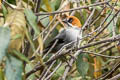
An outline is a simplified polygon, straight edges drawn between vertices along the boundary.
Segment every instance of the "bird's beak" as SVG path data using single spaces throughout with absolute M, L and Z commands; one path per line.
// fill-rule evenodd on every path
M 63 20 L 62 21 L 62 22 L 67 23 L 67 20 L 65 19 Z
M 66 27 L 72 27 L 70 26 L 69 25 L 68 21 L 69 20 L 65 19 L 61 21 L 69 26 Z

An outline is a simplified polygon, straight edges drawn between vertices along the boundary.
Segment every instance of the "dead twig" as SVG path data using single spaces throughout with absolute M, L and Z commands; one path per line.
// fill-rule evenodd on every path
M 52 15 L 62 13 L 69 12 L 77 10 L 84 9 L 91 7 L 97 6 L 109 3 L 111 1 L 109 0 L 107 1 L 100 2 L 86 6 L 84 6 L 80 7 L 67 10 L 62 11 L 58 11 L 46 13 L 35 13 L 37 16 L 42 15 Z

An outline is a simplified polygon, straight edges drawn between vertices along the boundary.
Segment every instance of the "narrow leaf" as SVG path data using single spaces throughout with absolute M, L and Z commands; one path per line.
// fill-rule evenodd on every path
M 6 65 L 5 72 L 7 80 L 22 80 L 23 64 L 24 63 L 20 60 L 12 56 L 9 56 L 6 62 Z
M 39 47 L 40 45 L 40 50 L 42 53 L 43 49 L 43 41 L 41 35 L 39 35 L 40 33 L 39 29 L 38 28 L 36 18 L 37 18 L 31 10 L 27 9 L 24 10 L 26 11 L 24 11 L 28 21 L 31 26 L 34 30 L 36 35 L 40 37 L 38 37 Z
M 6 54 L 6 50 L 8 47 L 8 45 L 10 41 L 10 32 L 9 28 L 5 27 L 7 28 L 1 27 L 0 28 L 0 62 Z
M 82 59 L 85 57 L 85 54 L 79 54 L 79 55 L 76 61 L 76 66 L 78 71 L 83 78 L 85 78 L 85 77 L 87 73 L 89 68 L 89 64 Z
M 23 54 L 15 50 L 13 50 L 13 52 L 15 55 L 16 56 L 21 60 L 24 61 L 29 62 L 29 59 L 23 55 Z
M 6 16 L 8 12 L 7 11 L 6 7 L 3 5 L 2 6 L 2 11 L 4 16 Z
M 34 29 L 36 35 L 37 33 L 37 35 L 41 33 L 40 32 L 37 26 L 37 22 L 36 24 L 37 21 L 36 20 L 37 18 L 31 10 L 27 9 L 24 10 L 24 11 L 27 19 L 32 28 Z

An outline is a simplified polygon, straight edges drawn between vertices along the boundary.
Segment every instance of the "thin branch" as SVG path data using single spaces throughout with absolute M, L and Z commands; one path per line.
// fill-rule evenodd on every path
M 56 61 L 53 61 L 47 70 L 47 72 L 45 69 L 45 74 L 43 71 L 44 75 L 39 78 L 39 80 L 44 80 L 44 79 L 50 70 L 53 66 Z
M 108 39 L 103 40 L 90 43 L 86 45 L 80 47 L 78 50 L 81 49 L 93 46 L 104 43 L 108 42 L 112 42 L 119 41 L 120 37 L 120 35 L 116 35 L 115 37 L 112 37 Z
M 97 45 L 102 43 L 111 42 L 119 41 L 120 39 L 120 34 L 118 35 L 117 35 L 114 37 L 107 39 L 95 42 L 90 43 L 86 45 L 82 46 L 79 48 L 77 49 L 79 50 L 93 46 Z M 61 51 L 61 52 L 57 52 L 61 54 L 56 55 L 48 61 L 44 63 L 46 64 L 44 65 L 48 65 L 52 63 L 50 62 L 54 62 L 53 61 L 58 59 L 64 55 L 68 54 L 70 51 L 70 50 L 65 51 L 63 54 L 62 50 L 63 52 L 64 47 Z M 41 66 L 38 66 L 31 70 L 30 72 L 26 73 L 26 77 L 30 76 L 31 74 L 39 70 L 43 67 L 43 65 L 39 65 Z
M 36 13 L 38 13 L 40 9 L 40 6 L 41 0 L 37 0 L 36 4 L 37 3 L 35 10 Z
M 120 61 L 116 61 L 118 62 L 113 66 L 111 70 L 105 73 L 101 76 L 98 78 L 93 80 L 104 80 L 109 76 L 113 74 L 113 72 L 115 72 L 120 66 Z
M 54 71 L 51 72 L 50 75 L 48 75 L 45 79 L 45 80 L 49 80 L 49 79 L 57 70 L 61 65 L 62 63 L 61 61 L 54 70 Z
M 46 56 L 52 51 L 56 44 L 57 44 L 58 40 L 56 40 L 52 46 L 43 57 L 44 60 Z M 44 51 L 43 52 L 44 54 Z
M 43 44 L 45 42 L 49 35 L 56 27 L 59 23 L 60 22 L 56 22 L 56 23 L 49 31 L 46 35 L 43 40 Z M 55 16 L 54 17 L 50 23 L 49 24 L 47 28 L 49 28 L 49 26 L 54 22 L 52 21 L 56 20 L 57 15 Z
M 111 78 L 108 80 L 116 80 L 120 79 L 120 73 Z
M 91 27 L 101 16 L 101 14 L 106 7 L 107 6 L 103 7 L 102 9 L 95 18 L 94 17 L 90 24 Z
M 98 31 L 99 29 L 99 32 L 88 41 L 88 43 L 92 42 L 103 30 L 101 29 L 104 24 L 108 18 L 112 13 L 112 10 L 103 21 L 97 29 Z M 105 30 L 107 26 L 108 27 L 107 25 L 105 28 Z M 109 22 L 109 24 L 110 24 L 110 23 Z M 100 30 L 101 30 L 102 31 L 100 31 Z
M 102 29 L 90 40 L 89 40 L 88 44 L 89 43 L 94 40 L 97 36 L 107 28 L 116 16 L 119 14 L 120 10 L 118 11 L 117 12 L 108 23 L 103 29 Z M 110 16 L 110 15 L 111 14 L 107 15 Z M 107 19 L 106 17 L 105 21 Z M 112 10 L 113 12 L 113 9 Z M 112 13 L 112 12 L 111 11 L 111 13 Z M 102 24 L 103 24 L 103 23 L 102 22 Z M 102 25 L 101 24 L 101 26 L 102 26 Z
M 87 53 L 92 54 L 96 56 L 99 56 L 107 58 L 117 59 L 120 58 L 120 56 L 110 56 L 97 53 L 90 51 L 82 51 L 83 53 Z
M 72 66 L 73 62 L 74 64 L 75 58 L 71 58 L 69 62 L 69 65 L 71 66 L 67 66 L 62 77 L 62 80 L 66 80 L 67 74 L 70 70 Z M 79 53 L 83 52 L 80 50 L 78 50 L 74 55 L 74 57 L 77 57 Z
M 82 27 L 83 30 L 86 26 L 88 26 L 91 21 L 92 18 L 96 9 L 93 9 L 90 15 L 87 20 L 86 20 L 84 25 Z
M 58 11 L 46 13 L 35 13 L 37 16 L 42 15 L 52 15 L 62 13 L 69 12 L 77 10 L 84 9 L 91 7 L 93 7 L 101 5 L 106 4 L 110 2 L 110 0 L 107 1 L 101 2 L 100 2 L 86 6 L 84 6 L 80 7 L 67 10 L 62 11 Z

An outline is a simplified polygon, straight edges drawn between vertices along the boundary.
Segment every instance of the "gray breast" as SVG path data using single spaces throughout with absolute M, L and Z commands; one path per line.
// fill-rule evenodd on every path
M 78 37 L 80 34 L 79 35 L 80 31 L 81 30 L 74 28 L 69 28 L 67 29 L 66 30 L 66 34 L 65 41 L 67 41 L 67 43 L 71 42 L 72 41 L 76 41 Z

